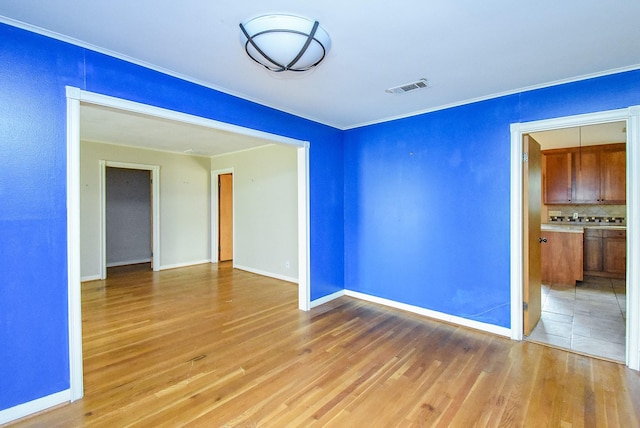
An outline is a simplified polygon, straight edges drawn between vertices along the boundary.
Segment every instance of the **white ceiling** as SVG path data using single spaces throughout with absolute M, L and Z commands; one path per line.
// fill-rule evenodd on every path
M 540 143 L 542 151 L 543 150 L 572 147 L 587 146 L 603 144 L 622 143 L 626 143 L 626 122 L 611 122 L 613 123 L 600 124 L 567 128 L 531 133 L 534 139 Z
M 122 145 L 204 156 L 212 156 L 249 149 L 274 143 L 273 141 L 222 130 L 151 116 L 145 115 L 89 104 L 81 104 L 81 111 L 80 140 L 85 141 Z
M 640 0 L 562 0 L 516 1 L 510 0 L 431 0 L 405 0 L 393 3 L 367 0 L 333 1 L 259 0 L 237 0 L 230 2 L 187 0 L 179 2 L 167 0 L 1 0 L 0 21 L 34 30 L 125 59 L 269 106 L 342 129 L 373 123 L 530 88 L 623 70 L 640 68 Z M 321 65 L 309 73 L 270 73 L 247 58 L 239 40 L 239 22 L 270 11 L 292 13 L 319 20 L 332 38 L 332 48 Z M 427 77 L 430 88 L 401 95 L 389 94 L 384 89 Z

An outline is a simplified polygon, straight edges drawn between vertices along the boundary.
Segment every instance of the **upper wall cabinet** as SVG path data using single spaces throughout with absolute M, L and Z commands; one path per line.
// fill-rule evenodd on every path
M 571 153 L 566 150 L 553 150 L 544 152 L 542 157 L 543 163 L 543 192 L 545 204 L 570 204 L 572 199 L 572 158 Z
M 610 145 L 591 146 L 579 148 L 556 149 L 543 152 L 543 196 L 545 204 L 617 204 L 621 205 L 626 203 L 626 159 L 625 144 L 608 144 Z

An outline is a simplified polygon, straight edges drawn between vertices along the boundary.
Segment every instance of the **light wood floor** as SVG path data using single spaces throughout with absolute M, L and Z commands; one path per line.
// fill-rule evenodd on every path
M 159 272 L 115 272 L 110 279 L 83 284 L 83 318 L 85 399 L 21 421 L 14 426 L 93 426 L 112 427 L 135 426 L 247 426 L 296 427 L 300 426 L 373 427 L 437 426 L 448 427 L 494 426 L 515 427 L 640 427 L 640 375 L 620 365 L 528 342 L 519 342 L 434 321 L 414 315 L 345 297 L 306 313 L 298 311 L 296 285 L 232 269 L 228 264 L 198 266 Z

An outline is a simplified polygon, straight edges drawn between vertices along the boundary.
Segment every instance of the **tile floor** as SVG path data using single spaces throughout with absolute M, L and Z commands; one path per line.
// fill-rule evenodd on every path
M 542 318 L 528 339 L 541 342 L 587 354 L 623 362 L 625 361 L 626 301 L 625 280 L 595 277 L 586 277 L 575 286 L 542 285 Z

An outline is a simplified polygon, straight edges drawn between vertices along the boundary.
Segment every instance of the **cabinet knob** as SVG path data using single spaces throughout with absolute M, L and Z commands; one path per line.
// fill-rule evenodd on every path
M 540 239 L 539 237 L 539 242 L 541 243 L 545 243 L 547 242 L 547 238 L 541 237 Z

